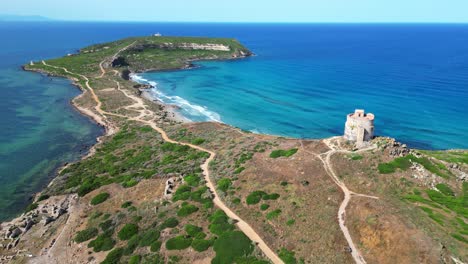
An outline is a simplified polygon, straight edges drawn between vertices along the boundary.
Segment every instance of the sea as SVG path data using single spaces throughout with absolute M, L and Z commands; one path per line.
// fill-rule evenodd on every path
M 75 52 L 83 46 L 134 36 L 147 36 L 158 32 L 164 35 L 185 36 L 234 37 L 254 52 L 255 56 L 237 60 L 196 62 L 193 69 L 138 74 L 133 78 L 155 86 L 149 92 L 155 100 L 178 106 L 180 114 L 192 121 L 209 121 L 222 122 L 255 133 L 263 133 L 288 137 L 314 139 L 339 135 L 343 133 L 346 115 L 356 109 L 364 109 L 375 114 L 376 134 L 395 138 L 413 148 L 428 149 L 468 148 L 468 24 L 308 24 L 188 23 L 105 23 L 83 22 L 0 22 L 0 150 L 0 221 L 15 217 L 30 203 L 31 195 L 49 183 L 61 165 L 79 159 L 103 132 L 101 128 L 75 110 L 69 101 L 81 92 L 67 80 L 24 71 L 20 67 L 32 60 L 52 58 Z

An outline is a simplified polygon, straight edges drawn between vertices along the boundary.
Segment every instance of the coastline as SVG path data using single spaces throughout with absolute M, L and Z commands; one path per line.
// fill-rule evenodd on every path
M 156 131 L 160 133 L 164 141 L 185 146 L 209 153 L 210 156 L 201 167 L 205 177 L 208 188 L 213 191 L 214 196 L 214 200 L 217 206 L 227 213 L 229 217 L 236 220 L 241 219 L 237 224 L 245 234 L 261 248 L 264 253 L 272 260 L 277 258 L 274 251 L 269 248 L 277 245 L 263 242 L 262 237 L 268 243 L 268 236 L 259 236 L 255 230 L 262 230 L 255 225 L 248 225 L 256 222 L 243 215 L 233 209 L 223 195 L 218 195 L 216 184 L 216 172 L 215 168 L 210 166 L 210 161 L 213 161 L 215 157 L 219 157 L 223 155 L 218 149 L 210 147 L 194 145 L 188 141 L 178 141 L 181 139 L 171 139 L 170 127 L 160 126 L 158 125 L 170 120 L 176 123 L 187 123 L 191 122 L 178 113 L 176 107 L 170 104 L 166 104 L 162 101 L 156 100 L 148 94 L 148 90 L 132 84 L 141 84 L 132 79 L 125 83 L 126 89 L 120 89 L 120 83 L 123 84 L 122 80 L 112 79 L 118 84 L 117 88 L 106 88 L 104 89 L 121 90 L 126 97 L 135 101 L 132 107 L 141 111 L 139 116 L 122 114 L 122 112 L 109 110 L 105 105 L 101 108 L 101 99 L 103 103 L 105 98 L 99 98 L 95 94 L 95 85 L 90 86 L 90 81 L 95 77 L 94 72 L 88 78 L 79 74 L 73 75 L 64 68 L 66 72 L 71 74 L 66 78 L 72 80 L 74 86 L 78 87 L 83 92 L 70 100 L 71 104 L 82 114 L 88 117 L 105 130 L 103 135 L 99 136 L 87 153 L 81 157 L 82 160 L 94 155 L 98 146 L 107 140 L 110 136 L 119 131 L 120 124 L 120 119 L 116 120 L 112 118 L 106 119 L 110 116 L 125 118 L 130 121 L 137 121 L 150 126 Z M 359 251 L 359 247 L 356 248 L 345 224 L 346 207 L 352 195 L 374 199 L 380 199 L 377 197 L 366 195 L 367 191 L 362 193 L 357 193 L 350 191 L 335 173 L 333 170 L 331 156 L 336 153 L 346 154 L 355 153 L 354 150 L 344 150 L 340 144 L 340 141 L 333 138 L 325 139 L 319 139 L 303 140 L 296 138 L 288 138 L 294 141 L 302 151 L 307 151 L 303 144 L 307 144 L 313 141 L 318 144 L 321 144 L 327 147 L 327 152 L 309 153 L 316 156 L 315 160 L 320 160 L 323 164 L 325 171 L 342 190 L 345 195 L 345 199 L 343 200 L 338 212 L 339 225 L 343 232 L 350 247 L 352 254 L 356 261 L 361 259 L 364 261 Z M 86 198 L 78 198 L 75 193 L 68 193 L 65 198 L 70 200 L 67 206 L 68 213 L 58 221 L 65 221 L 63 228 L 58 237 L 55 238 L 52 246 L 44 256 L 50 257 L 51 249 L 58 250 L 69 241 L 66 235 L 72 233 L 74 228 L 79 225 L 78 221 L 82 214 L 79 209 L 79 205 L 87 201 Z M 153 115 L 145 114 L 146 109 L 143 105 L 152 103 L 158 106 L 159 110 L 155 110 L 152 107 L 149 112 L 156 112 L 164 114 L 163 122 L 158 124 Z M 97 104 L 83 104 L 86 106 L 80 106 L 79 99 L 89 95 L 93 97 Z M 39 210 L 44 209 L 44 203 L 40 202 L 39 192 L 35 199 L 39 205 Z M 81 76 L 86 80 L 85 84 L 77 82 L 79 81 L 72 76 Z M 102 65 L 104 61 L 100 64 L 102 72 L 101 77 L 105 75 L 107 69 L 109 74 L 111 68 L 104 69 Z M 50 187 L 57 179 L 61 179 L 58 172 L 49 184 Z M 221 134 L 217 127 L 213 131 L 214 134 Z M 117 70 L 112 70 L 116 73 L 113 78 L 119 78 Z M 73 163 L 62 166 L 61 171 Z M 287 137 L 271 136 L 278 139 L 282 138 L 287 139 Z M 64 201 L 52 201 L 57 205 Z M 227 123 L 226 127 L 237 129 Z M 375 149 L 363 149 L 362 152 Z M 281 260 L 273 262 L 281 264 Z M 22 216 L 29 217 L 25 212 Z M 211 126 L 216 122 L 209 122 Z M 151 102 L 145 103 L 146 99 Z M 102 94 L 96 93 L 101 97 Z M 104 91 L 102 88 L 98 91 Z M 265 135 L 259 133 L 259 136 Z M 54 241 L 62 241 L 57 243 Z M 69 243 L 67 246 L 71 247 Z M 50 76 L 54 75 L 46 74 Z

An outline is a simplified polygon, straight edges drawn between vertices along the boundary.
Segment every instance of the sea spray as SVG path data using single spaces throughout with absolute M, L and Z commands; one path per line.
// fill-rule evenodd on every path
M 176 105 L 179 109 L 175 110 L 178 112 L 185 118 L 191 121 L 203 121 L 222 122 L 219 114 L 215 112 L 208 110 L 207 107 L 194 104 L 183 98 L 179 96 L 169 96 L 160 91 L 157 87 L 157 82 L 148 80 L 136 74 L 131 74 L 131 80 L 138 83 L 142 84 L 146 84 L 152 86 L 147 91 L 150 97 L 164 104 L 169 105 Z

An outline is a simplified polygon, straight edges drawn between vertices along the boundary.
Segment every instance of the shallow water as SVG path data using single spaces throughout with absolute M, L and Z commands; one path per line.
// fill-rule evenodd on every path
M 152 92 L 154 97 L 168 103 L 180 105 L 182 114 L 194 121 L 216 120 L 255 132 L 302 138 L 323 138 L 342 134 L 347 113 L 353 112 L 356 107 L 376 114 L 376 134 L 394 137 L 412 147 L 429 149 L 468 148 L 468 65 L 468 25 L 258 25 L 251 28 L 245 26 L 240 41 L 255 52 L 257 56 L 242 60 L 231 61 L 199 62 L 199 68 L 189 70 L 146 73 L 138 76 L 158 84 Z
M 468 109 L 465 104 L 468 100 L 468 25 L 319 25 L 164 23 L 66 23 L 62 22 L 28 23 L 10 23 L 0 22 L 0 90 L 2 94 L 0 98 L 0 221 L 9 218 L 21 212 L 28 203 L 30 195 L 48 183 L 59 165 L 79 158 L 85 147 L 91 145 L 102 132 L 100 128 L 78 113 L 70 106 L 69 100 L 80 92 L 66 80 L 22 71 L 20 66 L 30 61 L 63 56 L 87 45 L 133 36 L 149 35 L 158 32 L 168 35 L 191 36 L 235 37 L 259 55 L 248 59 L 225 62 L 203 62 L 201 68 L 175 72 L 151 73 L 144 76 L 159 83 L 157 88 L 177 104 L 185 105 L 186 115 L 195 120 L 217 120 L 256 132 L 307 138 L 318 138 L 341 134 L 346 114 L 359 106 L 377 114 L 376 129 L 379 134 L 393 136 L 415 147 L 426 148 L 468 148 Z

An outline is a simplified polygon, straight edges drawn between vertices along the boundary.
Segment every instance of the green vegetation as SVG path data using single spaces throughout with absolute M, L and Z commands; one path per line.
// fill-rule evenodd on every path
M 229 231 L 222 234 L 214 243 L 213 248 L 216 253 L 216 257 L 212 260 L 212 264 L 235 263 L 238 258 L 242 257 L 247 256 L 252 253 L 254 248 L 249 238 L 243 233 L 239 231 Z
M 278 256 L 283 260 L 285 264 L 294 264 L 298 263 L 298 262 L 295 257 L 295 253 L 284 248 L 281 248 L 279 252 L 278 251 Z
M 80 243 L 88 240 L 97 236 L 98 232 L 99 232 L 97 228 L 92 227 L 78 232 L 75 237 L 75 242 Z
M 262 199 L 265 200 L 276 200 L 281 196 L 277 193 L 274 193 L 270 194 L 266 194 L 262 196 Z
M 363 159 L 363 156 L 358 154 L 353 153 L 353 154 L 350 155 L 350 158 L 353 160 L 359 160 Z
M 100 263 L 103 264 L 116 264 L 120 263 L 120 260 L 123 255 L 123 251 L 125 251 L 121 248 L 116 248 L 107 254 L 107 255 L 103 262 Z
M 217 183 L 217 188 L 222 191 L 225 192 L 232 186 L 232 181 L 228 178 L 221 178 Z
M 437 184 L 436 187 L 441 193 L 447 196 L 453 196 L 455 195 L 453 191 L 450 187 L 446 185 L 441 183 L 442 184 Z
M 29 204 L 25 209 L 25 212 L 29 212 L 33 210 L 38 208 L 38 203 L 33 203 Z
M 466 193 L 459 197 L 450 195 L 446 195 L 440 192 L 433 190 L 427 190 L 426 192 L 430 199 L 438 204 L 446 207 L 458 214 L 464 217 L 468 218 L 468 198 L 466 195 Z M 465 182 L 463 186 L 464 190 L 468 184 L 468 183 Z
M 188 235 L 192 237 L 197 237 L 198 235 L 203 233 L 202 230 L 204 230 L 200 227 L 194 225 L 188 224 L 185 226 L 185 230 Z
M 139 229 L 137 225 L 132 223 L 129 223 L 125 225 L 124 226 L 118 233 L 118 238 L 122 240 L 127 240 L 131 238 L 133 236 L 138 233 L 138 229 Z
M 468 239 L 467 239 L 461 235 L 459 234 L 451 234 L 451 236 L 458 240 L 468 244 Z
M 96 205 L 102 203 L 107 200 L 110 196 L 110 194 L 106 192 L 102 193 L 101 193 L 92 198 L 91 203 L 90 201 L 91 205 Z
M 210 232 L 217 235 L 221 235 L 225 232 L 231 231 L 234 230 L 234 225 L 230 223 L 229 224 L 229 219 L 227 215 L 221 210 L 216 210 L 209 218 L 210 223 L 209 228 Z
M 185 237 L 185 236 L 180 235 L 166 241 L 166 248 L 169 250 L 182 250 L 187 248 L 191 246 L 192 242 L 193 239 L 189 237 Z
M 157 241 L 153 242 L 150 246 L 151 253 L 152 252 L 158 252 L 160 250 L 162 243 L 161 241 Z
M 131 201 L 128 201 L 124 202 L 121 206 L 121 208 L 127 208 L 131 206 L 132 204 L 132 202 Z
M 91 241 L 88 245 L 88 247 L 92 247 L 95 252 L 106 251 L 107 251 L 113 248 L 116 242 L 112 238 L 112 236 L 113 230 L 109 230 L 98 236 L 95 240 Z
M 279 198 L 280 196 L 280 195 L 276 193 L 268 194 L 262 191 L 254 191 L 248 195 L 246 199 L 246 203 L 249 205 L 258 204 L 262 199 L 265 200 L 275 200 Z
M 195 239 L 194 239 L 191 245 L 193 249 L 197 251 L 197 252 L 201 252 L 205 251 L 210 247 L 213 245 L 213 240 Z
M 54 187 L 51 191 L 55 193 L 75 192 L 82 196 L 102 186 L 113 183 L 119 183 L 128 188 L 133 186 L 139 183 L 141 179 L 150 178 L 157 174 L 163 176 L 166 174 L 175 172 L 183 174 L 190 175 L 199 170 L 199 164 L 208 157 L 208 153 L 195 150 L 189 147 L 170 143 L 165 143 L 161 144 L 157 139 L 161 136 L 151 129 L 142 129 L 143 127 L 123 127 L 118 133 L 96 150 L 96 154 L 86 159 L 73 164 L 60 173 L 66 179 L 65 183 Z
M 258 204 L 261 200 L 262 198 L 266 193 L 262 191 L 254 191 L 248 195 L 246 199 L 246 203 L 249 205 Z
M 421 209 L 427 213 L 429 217 L 439 224 L 443 226 L 444 224 L 444 220 L 445 218 L 441 214 L 433 212 L 433 210 L 429 208 L 425 207 L 420 207 Z
M 287 226 L 291 226 L 295 224 L 295 220 L 293 219 L 289 219 L 286 223 Z
M 159 239 L 160 235 L 160 231 L 156 229 L 149 229 L 151 230 L 147 230 L 141 237 L 139 241 L 139 246 L 143 247 L 148 246 L 150 246 Z
M 189 215 L 193 213 L 198 211 L 200 209 L 194 205 L 186 203 L 185 202 L 179 210 L 178 209 L 177 215 L 181 217 L 184 217 Z
M 468 151 L 460 150 L 440 151 L 425 151 L 421 150 L 420 152 L 424 153 L 426 155 L 434 157 L 440 160 L 446 161 L 452 163 L 461 163 L 468 164 Z
M 108 230 L 112 227 L 113 227 L 113 221 L 109 219 L 110 220 L 107 220 L 103 222 L 99 223 L 99 227 L 100 227 L 103 232 L 104 230 L 104 232 Z
M 394 173 L 396 170 L 398 168 L 402 170 L 407 170 L 411 165 L 411 163 L 410 158 L 414 156 L 410 155 L 406 155 L 408 156 L 396 158 L 392 161 L 388 163 L 382 163 L 378 165 L 378 169 L 381 174 L 385 174 Z
M 172 217 L 167 219 L 161 224 L 160 228 L 163 229 L 168 228 L 172 228 L 176 227 L 179 223 L 179 222 L 176 218 Z
M 139 264 L 141 261 L 141 256 L 139 255 L 135 255 L 131 256 L 128 263 L 131 264 Z
M 267 204 L 262 204 L 260 207 L 261 210 L 264 211 L 266 210 L 271 206 Z
M 449 178 L 451 175 L 450 171 L 446 168 L 443 164 L 430 161 L 427 157 L 416 157 L 411 154 L 406 156 L 397 158 L 392 161 L 388 163 L 381 163 L 378 165 L 379 173 L 384 174 L 394 173 L 397 169 L 406 170 L 413 164 L 410 162 L 415 162 L 420 164 L 427 170 L 441 177 L 445 178 Z
M 297 148 L 291 148 L 293 149 L 285 150 L 275 150 L 270 153 L 270 157 L 273 158 L 285 157 L 289 157 L 295 154 L 298 150 Z
M 278 217 L 281 213 L 282 211 L 280 209 L 276 209 L 276 210 L 269 212 L 266 216 L 267 219 L 270 220 L 271 220 Z
M 191 144 L 196 145 L 200 145 L 204 143 L 205 141 L 205 139 L 200 138 L 196 138 L 192 140 L 191 143 Z

